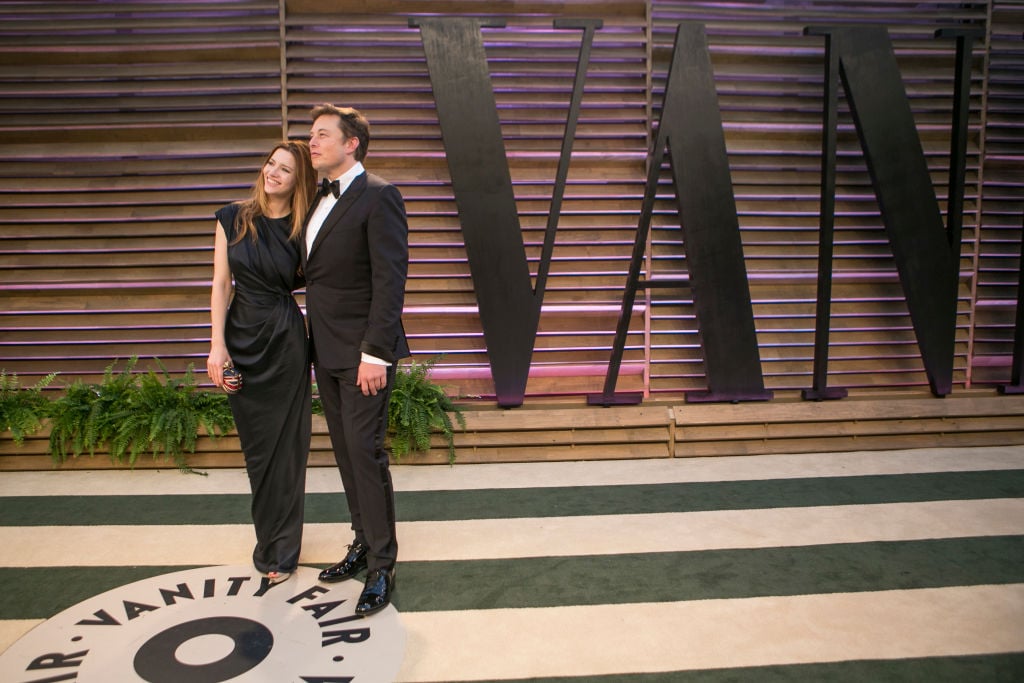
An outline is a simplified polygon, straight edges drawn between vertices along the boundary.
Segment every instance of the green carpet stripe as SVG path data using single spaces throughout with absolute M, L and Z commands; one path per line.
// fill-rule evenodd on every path
M 1024 497 L 1024 470 L 989 471 L 672 484 L 399 492 L 397 498 L 398 521 L 448 521 L 474 519 L 607 515 L 772 508 Z M 0 498 L 0 526 L 139 524 L 249 524 L 249 494 L 222 494 L 218 495 L 104 496 L 20 496 Z M 313 523 L 348 521 L 348 512 L 340 493 L 311 493 L 306 496 L 306 522 Z
M 1024 582 L 1024 536 L 893 542 L 878 542 L 796 547 L 594 556 L 401 564 L 395 603 L 402 612 L 422 611 L 567 606 L 720 599 L 1018 583 Z
M 1024 583 L 1024 535 L 897 542 L 882 542 L 779 548 L 521 559 L 399 563 L 395 604 L 401 612 L 419 612 L 638 603 L 758 597 Z M 180 567 L 62 567 L 54 568 L 0 568 L 0 583 L 17 589 L 0 592 L 0 617 L 8 619 L 47 618 L 73 604 L 120 585 L 184 568 Z
M 1024 679 L 1024 653 L 938 657 L 892 660 L 875 660 L 736 668 L 642 674 L 621 674 L 597 676 L 515 679 L 504 679 L 492 681 L 474 680 L 474 683 L 579 683 L 583 681 L 590 683 L 794 683 L 829 681 L 831 683 L 851 683 L 899 681 L 903 683 L 959 683 L 984 681 L 988 683 L 1017 683 Z
M 67 566 L 46 568 L 0 568 L 0 581 L 16 581 L 8 589 L 0 593 L 0 619 L 47 619 L 64 610 L 87 599 L 126 584 L 169 573 L 194 568 L 194 566 L 92 567 Z

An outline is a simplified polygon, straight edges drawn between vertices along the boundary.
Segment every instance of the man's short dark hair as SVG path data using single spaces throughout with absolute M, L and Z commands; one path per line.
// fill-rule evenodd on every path
M 345 138 L 356 138 L 360 141 L 355 154 L 356 160 L 361 162 L 365 159 L 370 139 L 369 122 L 358 110 L 348 107 L 338 107 L 329 103 L 325 103 L 312 108 L 311 115 L 313 121 L 322 116 L 326 115 L 337 116 L 339 121 L 339 126 Z

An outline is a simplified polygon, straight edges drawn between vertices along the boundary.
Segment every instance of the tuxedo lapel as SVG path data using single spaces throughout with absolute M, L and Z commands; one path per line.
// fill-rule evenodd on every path
M 364 172 L 355 178 L 338 200 L 335 205 L 325 219 L 323 224 L 317 234 L 310 251 L 315 254 L 318 248 L 330 232 L 340 223 L 345 214 L 356 201 L 365 189 L 367 184 L 366 173 Z M 305 258 L 309 258 L 308 252 Z
M 304 271 L 308 257 L 307 234 L 309 223 L 315 211 L 316 207 L 319 201 L 319 194 L 314 199 L 313 203 L 306 214 L 303 225 L 300 238 L 301 247 L 300 254 L 300 265 Z

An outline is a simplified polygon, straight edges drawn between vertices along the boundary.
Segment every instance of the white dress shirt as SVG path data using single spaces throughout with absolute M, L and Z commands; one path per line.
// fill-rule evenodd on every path
M 315 239 L 327 217 L 336 204 L 341 195 L 343 195 L 354 179 L 364 172 L 364 168 L 361 162 L 356 162 L 355 165 L 336 179 L 327 178 L 329 181 L 338 180 L 340 188 L 339 197 L 334 197 L 332 193 L 319 196 L 319 200 L 307 226 L 306 236 L 307 256 L 312 252 Z

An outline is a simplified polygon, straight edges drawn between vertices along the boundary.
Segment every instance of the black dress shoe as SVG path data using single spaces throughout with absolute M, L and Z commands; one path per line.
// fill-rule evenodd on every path
M 365 586 L 359 598 L 355 611 L 357 615 L 367 616 L 381 610 L 390 604 L 394 586 L 394 568 L 386 569 L 381 568 L 370 571 L 367 577 Z
M 348 553 L 340 562 L 320 572 L 318 580 L 326 582 L 339 582 L 353 577 L 367 567 L 367 547 L 359 542 L 355 542 L 348 546 Z

